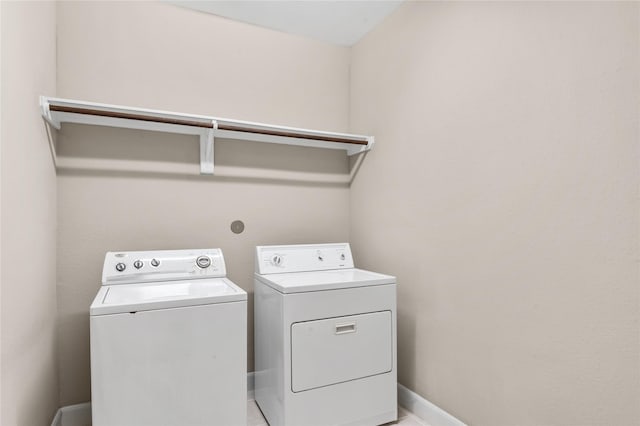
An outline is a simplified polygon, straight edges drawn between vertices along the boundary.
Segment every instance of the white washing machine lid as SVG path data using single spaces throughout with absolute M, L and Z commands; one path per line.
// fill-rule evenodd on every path
M 379 285 L 392 284 L 396 284 L 396 277 L 355 268 L 344 269 L 304 272 L 297 272 L 263 275 L 255 273 L 255 277 L 262 282 L 267 285 L 282 293 L 295 293 L 317 291 L 341 289 Z
M 215 278 L 213 279 L 181 280 L 176 281 L 150 282 L 134 284 L 103 285 L 90 306 L 90 316 L 135 312 L 220 303 L 247 300 L 246 292 L 226 278 Z

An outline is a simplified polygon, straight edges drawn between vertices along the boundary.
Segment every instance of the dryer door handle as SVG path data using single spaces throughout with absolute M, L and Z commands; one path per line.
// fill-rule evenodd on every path
M 336 335 L 356 332 L 356 324 L 357 323 L 354 322 L 350 323 L 346 323 L 336 324 L 335 327 L 335 333 Z

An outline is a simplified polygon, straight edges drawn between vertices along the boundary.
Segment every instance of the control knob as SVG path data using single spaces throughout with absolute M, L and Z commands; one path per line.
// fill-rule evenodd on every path
M 126 264 L 121 262 L 116 264 L 115 269 L 119 272 L 121 272 L 125 270 L 126 268 Z
M 141 269 L 143 266 L 143 262 L 140 260 L 136 260 L 133 265 L 137 269 Z
M 196 262 L 197 266 L 203 269 L 209 267 L 211 264 L 211 259 L 207 256 L 202 255 L 204 256 L 199 256 L 196 260 Z
M 151 260 L 150 263 L 153 267 L 158 267 L 160 265 L 160 261 L 159 260 L 154 258 L 154 259 Z
M 281 256 L 276 254 L 272 256 L 271 261 L 272 265 L 276 266 L 280 266 L 282 263 L 282 258 Z

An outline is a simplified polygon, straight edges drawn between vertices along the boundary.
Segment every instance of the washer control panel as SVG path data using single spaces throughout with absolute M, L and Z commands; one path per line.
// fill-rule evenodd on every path
M 297 245 L 279 246 L 260 246 L 256 247 L 256 273 L 263 274 L 315 271 L 353 268 L 354 264 L 349 244 L 347 243 L 340 243 L 336 244 Z
M 108 252 L 105 257 L 102 275 L 102 284 L 105 285 L 184 280 L 221 277 L 226 277 L 226 268 L 222 251 L 217 249 L 172 250 L 152 251 Z

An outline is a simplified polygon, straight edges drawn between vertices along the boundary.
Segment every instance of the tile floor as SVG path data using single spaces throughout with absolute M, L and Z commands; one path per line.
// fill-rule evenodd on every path
M 398 425 L 405 426 L 429 426 L 427 423 L 402 407 L 398 407 L 398 421 L 386 424 L 388 426 Z M 247 407 L 247 426 L 268 426 L 268 425 L 261 412 L 254 400 L 248 400 Z

